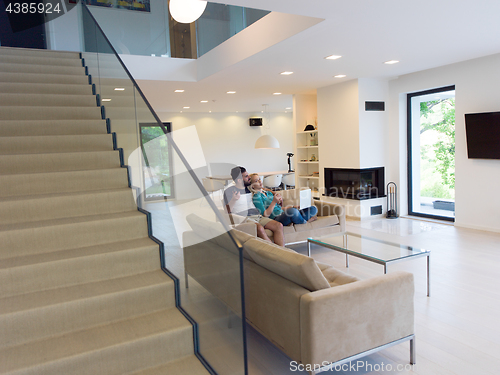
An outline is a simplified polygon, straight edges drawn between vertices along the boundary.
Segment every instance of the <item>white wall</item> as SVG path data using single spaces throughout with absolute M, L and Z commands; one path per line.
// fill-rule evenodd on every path
M 283 170 L 288 170 L 286 153 L 293 152 L 293 136 L 294 132 L 291 113 L 268 113 L 267 116 L 259 115 L 264 118 L 264 127 L 249 127 L 249 118 L 258 115 L 253 113 L 161 113 L 157 113 L 163 122 L 171 122 L 174 131 L 195 125 L 207 163 L 230 163 L 243 166 L 250 172 L 261 172 Z M 264 133 L 274 135 L 280 142 L 280 149 L 254 149 L 255 141 Z M 269 129 L 265 129 L 268 123 L 267 118 L 269 118 Z
M 386 166 L 385 150 L 387 146 L 387 137 L 388 133 L 387 118 L 387 111 L 365 111 L 365 101 L 387 101 L 388 97 L 388 82 L 385 80 L 363 78 L 358 80 L 359 96 L 359 138 L 360 168 L 368 168 Z
M 47 49 L 66 51 L 75 51 L 79 52 L 82 51 L 80 24 L 81 14 L 81 6 L 79 5 L 74 6 L 72 10 L 62 16 L 58 17 L 51 21 L 46 23 L 45 25 L 47 41 Z
M 297 94 L 293 96 L 293 119 L 295 132 L 303 131 L 308 124 L 315 125 L 313 121 L 317 120 L 317 98 L 316 94 Z
M 337 84 L 318 89 L 317 94 L 318 124 L 320 149 L 319 153 L 320 159 L 320 181 L 324 181 L 322 174 L 323 169 L 327 167 L 338 168 L 360 168 L 359 121 L 358 88 L 358 80 L 351 80 L 344 83 Z
M 500 195 L 496 194 L 497 187 L 500 186 L 500 160 L 477 160 L 467 158 L 464 115 L 466 113 L 493 111 L 500 111 L 500 54 L 494 55 L 402 76 L 395 80 L 389 82 L 389 125 L 390 129 L 389 138 L 390 144 L 400 143 L 400 148 L 390 150 L 391 167 L 389 171 L 389 178 L 399 182 L 400 201 L 404 203 L 407 199 L 406 180 L 406 148 L 404 144 L 406 137 L 406 106 L 404 102 L 407 93 L 451 85 L 456 85 L 456 186 L 456 218 L 455 225 L 487 230 L 500 231 Z

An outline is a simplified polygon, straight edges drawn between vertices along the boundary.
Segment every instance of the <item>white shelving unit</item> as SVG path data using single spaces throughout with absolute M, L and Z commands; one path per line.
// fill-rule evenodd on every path
M 296 174 L 298 187 L 308 187 L 313 189 L 313 196 L 314 194 L 314 189 L 319 187 L 319 135 L 318 130 L 312 130 L 310 131 L 300 131 L 296 133 L 296 143 L 297 147 L 296 154 Z

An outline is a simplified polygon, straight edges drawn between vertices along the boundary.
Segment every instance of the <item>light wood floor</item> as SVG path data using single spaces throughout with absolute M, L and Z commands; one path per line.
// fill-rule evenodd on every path
M 431 250 L 431 297 L 426 297 L 426 259 L 422 258 L 390 265 L 389 270 L 406 270 L 415 274 L 416 343 L 417 363 L 412 368 L 409 364 L 409 344 L 405 343 L 385 350 L 360 360 L 360 366 L 353 371 L 346 366 L 346 371 L 332 371 L 324 373 L 349 374 L 417 374 L 421 375 L 476 374 L 497 374 L 500 367 L 500 268 L 500 234 L 460 228 L 451 225 L 401 218 L 395 220 L 379 219 L 360 222 L 348 221 L 347 230 L 373 237 Z M 305 374 L 306 372 L 294 371 L 289 359 L 253 330 L 249 329 L 249 367 L 251 375 Z M 350 269 L 345 269 L 345 255 L 316 246 L 312 246 L 312 257 L 359 277 L 366 278 L 383 273 L 383 267 L 360 259 L 350 257 Z M 295 250 L 305 254 L 308 249 L 305 244 L 291 246 Z M 397 365 L 404 366 L 398 371 Z

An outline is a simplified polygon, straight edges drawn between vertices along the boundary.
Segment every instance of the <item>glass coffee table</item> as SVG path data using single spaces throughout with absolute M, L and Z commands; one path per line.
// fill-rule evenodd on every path
M 349 255 L 367 260 L 384 266 L 384 273 L 387 273 L 387 267 L 389 263 L 393 263 L 401 261 L 410 260 L 422 257 L 427 257 L 427 296 L 430 296 L 430 251 L 409 246 L 402 245 L 385 241 L 349 232 L 343 232 L 335 234 L 321 237 L 311 237 L 307 239 L 308 255 L 311 256 L 311 243 L 319 245 L 346 254 L 346 267 L 349 267 Z

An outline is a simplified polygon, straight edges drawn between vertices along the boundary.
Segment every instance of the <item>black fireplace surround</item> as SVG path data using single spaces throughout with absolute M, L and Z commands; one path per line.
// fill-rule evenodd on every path
M 385 197 L 385 186 L 384 167 L 379 167 L 375 168 L 356 169 L 336 168 L 324 168 L 325 188 L 325 195 L 331 197 L 335 197 L 359 200 L 372 199 L 374 198 Z

